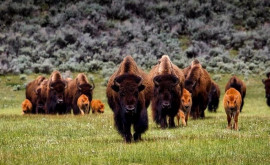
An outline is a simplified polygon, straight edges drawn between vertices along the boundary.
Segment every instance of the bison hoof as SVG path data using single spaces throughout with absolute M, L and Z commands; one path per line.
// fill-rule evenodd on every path
M 132 135 L 131 134 L 129 135 L 125 135 L 125 139 L 126 143 L 131 143 Z
M 134 141 L 137 141 L 135 142 L 142 140 L 141 138 L 141 134 L 134 133 Z

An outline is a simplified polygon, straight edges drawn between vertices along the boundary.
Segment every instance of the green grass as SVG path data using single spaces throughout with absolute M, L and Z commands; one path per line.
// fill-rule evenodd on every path
M 247 87 L 247 94 L 243 111 L 239 117 L 239 131 L 226 130 L 226 116 L 222 104 L 225 83 L 226 83 L 230 75 L 222 75 L 222 79 L 219 83 L 222 92 L 221 97 L 221 103 L 217 113 L 210 113 L 206 111 L 206 118 L 202 120 L 189 120 L 187 128 L 179 127 L 172 129 L 168 129 L 162 130 L 153 123 L 149 108 L 149 130 L 142 136 L 143 141 L 136 143 L 126 144 L 118 134 L 113 125 L 113 119 L 111 111 L 106 104 L 105 113 L 100 115 L 77 116 L 71 115 L 56 116 L 46 115 L 21 115 L 20 105 L 25 96 L 23 90 L 19 91 L 12 91 L 12 86 L 7 85 L 7 77 L 11 78 L 9 83 L 22 84 L 18 76 L 9 75 L 5 77 L 1 75 L 0 90 L 0 164 L 270 164 L 270 109 L 266 104 L 264 96 L 264 89 L 260 79 L 263 77 L 254 77 L 246 81 Z M 94 97 L 106 102 L 105 91 L 105 87 L 101 86 L 102 78 L 94 73 L 96 85 L 94 92 Z M 28 80 L 38 75 L 32 75 L 27 77 Z

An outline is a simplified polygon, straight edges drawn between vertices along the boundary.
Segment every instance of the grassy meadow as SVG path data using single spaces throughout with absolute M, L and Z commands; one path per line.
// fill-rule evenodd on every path
M 0 77 L 0 164 L 114 164 L 270 164 L 270 109 L 266 104 L 263 84 L 261 83 L 262 76 L 249 77 L 249 79 L 245 81 L 247 85 L 247 94 L 243 110 L 239 117 L 239 131 L 226 130 L 226 126 L 227 122 L 222 103 L 225 84 L 230 76 L 221 74 L 221 80 L 217 82 L 220 86 L 221 90 L 221 100 L 219 108 L 216 113 L 209 113 L 206 109 L 206 118 L 197 120 L 188 120 L 188 127 L 177 127 L 173 129 L 168 129 L 162 130 L 153 123 L 150 107 L 148 110 L 149 114 L 149 129 L 146 133 L 142 135 L 143 141 L 136 143 L 126 144 L 117 132 L 113 125 L 113 115 L 107 104 L 105 93 L 105 87 L 101 85 L 103 80 L 98 74 L 93 74 L 96 86 L 94 90 L 94 98 L 101 99 L 106 105 L 104 114 L 90 114 L 85 116 L 63 115 L 21 115 L 21 103 L 25 97 L 25 90 L 13 91 L 13 86 L 19 84 L 23 84 L 35 78 L 38 75 L 28 75 L 26 80 L 20 80 L 20 76 L 9 75 Z

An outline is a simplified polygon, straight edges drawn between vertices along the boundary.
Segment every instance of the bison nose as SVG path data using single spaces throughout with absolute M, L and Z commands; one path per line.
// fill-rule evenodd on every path
M 186 109 L 190 108 L 188 107 L 190 106 L 185 106 Z
M 130 112 L 135 110 L 135 106 L 133 105 L 127 105 L 125 108 L 127 112 Z
M 63 99 L 58 99 L 57 102 L 58 104 L 62 104 L 63 103 Z
M 230 108 L 231 111 L 235 110 L 233 109 L 235 108 Z
M 169 108 L 170 107 L 170 103 L 168 102 L 163 102 L 162 105 L 163 108 Z

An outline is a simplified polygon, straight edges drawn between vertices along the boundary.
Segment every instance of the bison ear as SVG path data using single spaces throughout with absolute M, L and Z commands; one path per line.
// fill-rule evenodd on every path
M 262 83 L 265 84 L 265 79 L 262 79 Z
M 36 95 L 39 95 L 41 91 L 41 88 L 39 88 L 35 90 Z
M 114 84 L 114 85 L 111 86 L 111 87 L 115 92 L 119 92 L 119 86 Z
M 139 92 L 145 89 L 145 86 L 141 84 L 141 85 L 138 86 L 138 88 Z
M 175 76 L 173 76 L 174 86 L 178 85 L 179 83 L 179 79 Z

